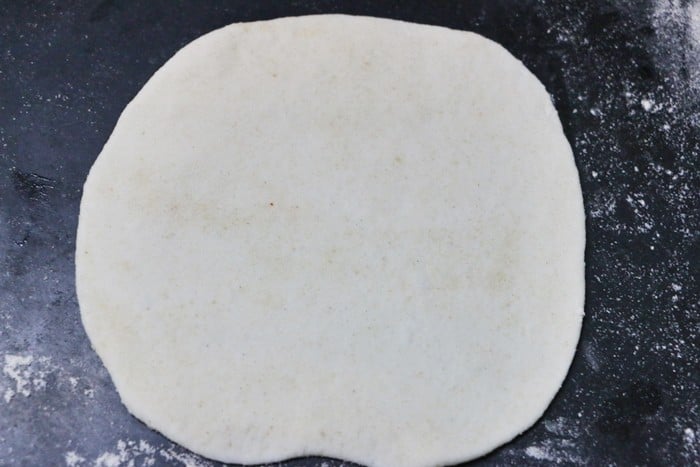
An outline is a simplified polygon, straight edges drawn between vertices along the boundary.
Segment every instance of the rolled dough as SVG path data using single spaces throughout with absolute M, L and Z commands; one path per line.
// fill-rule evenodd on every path
M 564 380 L 579 338 L 584 296 L 584 217 L 581 192 L 572 153 L 548 94 L 538 80 L 502 47 L 476 34 L 382 19 L 334 15 L 302 17 L 227 26 L 190 43 L 161 68 L 126 108 L 84 184 L 76 251 L 77 287 L 84 326 L 128 410 L 156 430 L 193 451 L 224 462 L 261 463 L 314 453 L 377 466 L 430 466 L 464 461 L 485 454 L 528 428 L 541 416 Z

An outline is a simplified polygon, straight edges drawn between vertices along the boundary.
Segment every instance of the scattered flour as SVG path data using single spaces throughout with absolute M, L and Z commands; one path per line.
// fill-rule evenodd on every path
M 3 369 L 4 374 L 14 381 L 14 388 L 9 387 L 5 390 L 4 397 L 5 402 L 9 403 L 15 395 L 21 395 L 28 398 L 31 394 L 30 379 L 31 381 L 31 371 L 29 367 L 32 363 L 34 359 L 31 355 L 24 356 L 16 355 L 5 355 L 5 363 Z
M 33 391 L 45 390 L 47 384 L 46 377 L 53 369 L 49 357 L 41 357 L 36 359 L 31 355 L 18 355 L 6 354 L 4 357 L 4 364 L 2 373 L 10 380 L 10 384 L 6 388 L 2 397 L 6 403 L 10 403 L 14 397 L 20 395 L 24 397 L 30 397 Z
M 525 449 L 525 454 L 529 457 L 539 460 L 551 462 L 558 464 L 572 465 L 581 466 L 586 465 L 586 461 L 578 454 L 575 442 L 569 439 L 547 439 L 534 445 L 530 446 Z
M 599 108 L 595 107 L 589 110 L 589 112 L 592 116 L 600 118 L 603 115 L 601 110 Z
M 104 452 L 94 460 L 94 467 L 128 467 L 143 466 L 147 467 L 155 465 L 156 461 L 156 449 L 144 440 L 137 441 L 129 440 L 128 441 L 118 440 L 115 450 Z
M 145 440 L 118 440 L 115 448 L 104 452 L 92 461 L 84 464 L 96 467 L 149 467 L 161 464 L 165 461 L 170 465 L 185 467 L 214 467 L 212 463 L 188 452 L 183 452 L 173 444 L 167 448 L 157 449 Z M 82 467 L 86 459 L 73 451 L 69 451 L 65 456 L 67 467 Z
M 64 455 L 66 466 L 69 467 L 79 467 L 85 462 L 85 458 L 79 455 L 74 451 L 69 451 Z
M 540 460 L 549 461 L 556 461 L 556 457 L 555 457 L 550 453 L 542 448 L 535 446 L 531 446 L 526 448 L 525 452 L 527 456 Z
M 554 420 L 545 420 L 544 423 L 546 431 L 561 437 L 571 438 L 575 438 L 579 436 L 580 432 L 577 421 L 571 421 L 564 417 L 559 417 Z
M 610 218 L 614 214 L 616 210 L 617 204 L 616 200 L 613 196 L 609 195 L 605 195 L 605 199 L 598 199 L 594 201 L 593 205 L 590 210 L 590 217 L 595 218 Z M 596 175 L 597 178 L 597 172 Z
M 95 467 L 121 467 L 122 458 L 117 454 L 110 452 L 105 452 L 96 459 L 95 463 Z
M 32 355 L 14 354 L 5 354 L 2 358 L 4 363 L 0 375 L 0 389 L 4 402 L 9 404 L 18 396 L 29 398 L 33 393 L 47 390 L 47 386 L 50 382 L 54 387 L 48 389 L 49 391 L 62 388 L 69 388 L 71 392 L 76 393 L 79 388 L 82 394 L 89 398 L 94 398 L 94 390 L 79 378 L 69 374 L 62 368 L 54 364 L 50 357 L 44 356 L 36 357 Z
M 525 455 L 531 458 L 541 461 L 545 461 L 549 463 L 569 465 L 586 465 L 585 457 L 581 452 L 580 447 L 576 442 L 581 434 L 580 424 L 580 420 L 563 417 L 558 417 L 555 419 L 545 420 L 544 425 L 548 434 L 547 438 L 536 443 L 530 446 L 525 449 Z
M 593 344 L 589 342 L 582 344 L 581 349 L 585 360 L 593 371 L 596 372 L 600 371 L 601 365 L 595 348 Z M 555 426 L 553 421 L 546 421 L 545 426 L 548 431 L 558 434 L 562 434 L 552 429 Z
M 694 430 L 690 427 L 686 427 L 683 431 L 682 438 L 683 442 L 684 456 L 689 459 L 700 460 L 700 439 L 697 438 Z

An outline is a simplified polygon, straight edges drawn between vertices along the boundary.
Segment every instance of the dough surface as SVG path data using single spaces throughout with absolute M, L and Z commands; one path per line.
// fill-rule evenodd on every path
M 485 454 L 528 428 L 541 416 L 564 380 L 579 338 L 584 298 L 584 213 L 576 166 L 555 110 L 542 84 L 518 61 L 496 43 L 472 33 L 382 19 L 335 15 L 291 18 L 229 26 L 203 36 L 182 49 L 155 74 L 124 111 L 84 185 L 76 250 L 77 287 L 84 326 L 129 412 L 169 438 L 202 455 L 225 462 L 261 463 L 314 453 L 375 466 L 432 466 L 464 461 Z

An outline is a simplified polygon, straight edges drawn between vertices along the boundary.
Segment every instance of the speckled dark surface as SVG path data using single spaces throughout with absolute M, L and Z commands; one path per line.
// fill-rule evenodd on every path
M 339 12 L 389 17 L 476 31 L 503 44 L 544 82 L 556 102 L 580 172 L 587 215 L 587 299 L 583 335 L 568 379 L 544 417 L 531 430 L 472 465 L 700 465 L 700 335 L 698 283 L 700 194 L 700 4 L 684 1 L 456 1 L 448 2 L 320 1 L 157 1 L 81 0 L 33 2 L 0 0 L 0 367 L 0 465 L 74 465 L 217 465 L 174 445 L 130 416 L 121 404 L 108 375 L 92 350 L 81 325 L 74 289 L 74 244 L 82 182 L 124 107 L 154 71 L 182 46 L 204 33 L 233 22 L 324 12 Z M 291 461 L 288 466 L 339 466 L 341 462 L 314 458 Z

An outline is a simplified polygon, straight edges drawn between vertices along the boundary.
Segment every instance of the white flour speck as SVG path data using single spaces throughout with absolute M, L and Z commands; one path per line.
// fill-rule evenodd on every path
M 64 455 L 65 462 L 67 467 L 80 467 L 85 460 L 85 458 L 81 456 L 74 451 L 69 451 Z
M 52 365 L 49 357 L 42 357 L 36 358 L 31 355 L 16 355 L 6 354 L 4 357 L 4 364 L 2 373 L 11 381 L 10 386 L 5 389 L 3 396 L 6 403 L 11 402 L 14 397 L 18 395 L 29 397 L 33 391 L 40 391 L 46 389 L 47 383 L 46 376 L 57 369 Z
M 139 451 L 146 454 L 154 454 L 156 449 L 152 447 L 148 442 L 144 440 L 140 440 L 138 446 Z
M 641 99 L 640 103 L 643 109 L 648 112 L 652 110 L 654 103 L 654 102 L 648 99 Z
M 16 400 L 18 396 L 29 397 L 34 393 L 46 391 L 56 391 L 69 389 L 74 393 L 81 385 L 81 379 L 66 373 L 62 367 L 56 365 L 50 357 L 16 354 L 7 354 L 0 357 L 5 361 L 0 374 L 0 391 L 6 404 Z M 94 390 L 88 388 L 83 392 L 89 397 L 94 397 Z M 50 383 L 52 387 L 48 387 Z
M 95 462 L 95 467 L 120 467 L 121 463 L 120 455 L 110 452 L 105 452 L 98 457 Z
M 5 362 L 2 372 L 14 382 L 14 388 L 6 388 L 4 395 L 5 403 L 9 403 L 15 395 L 21 395 L 28 398 L 31 394 L 31 388 L 30 384 L 31 378 L 31 371 L 29 367 L 35 359 L 30 355 L 23 356 L 19 355 L 8 355 L 4 356 Z
M 586 462 L 572 437 L 578 436 L 578 427 L 574 425 L 570 425 L 566 419 L 560 419 L 555 421 L 548 431 L 552 432 L 555 436 L 542 441 L 525 449 L 525 454 L 530 457 L 539 460 L 553 462 L 558 464 L 561 463 L 568 465 L 586 465 Z
M 93 464 L 96 467 L 132 467 L 136 465 L 143 466 L 150 466 L 155 465 L 156 459 L 155 455 L 156 449 L 144 440 L 137 441 L 129 440 L 117 440 L 116 449 L 103 452 L 100 456 L 96 458 Z
M 603 199 L 597 202 L 592 206 L 590 214 L 591 218 L 599 218 L 608 217 L 615 213 L 616 209 L 616 200 L 612 197 L 608 197 L 607 199 Z
M 682 435 L 683 445 L 683 454 L 685 458 L 690 459 L 698 459 L 700 456 L 700 441 L 697 437 L 694 430 L 690 427 L 686 427 L 683 431 Z
M 531 446 L 526 448 L 525 452 L 527 456 L 540 460 L 551 461 L 555 461 L 556 458 L 546 451 L 539 447 L 535 446 Z
M 570 438 L 575 438 L 579 436 L 580 432 L 577 421 L 571 421 L 564 417 L 559 417 L 554 420 L 545 420 L 544 424 L 546 430 L 558 436 Z

